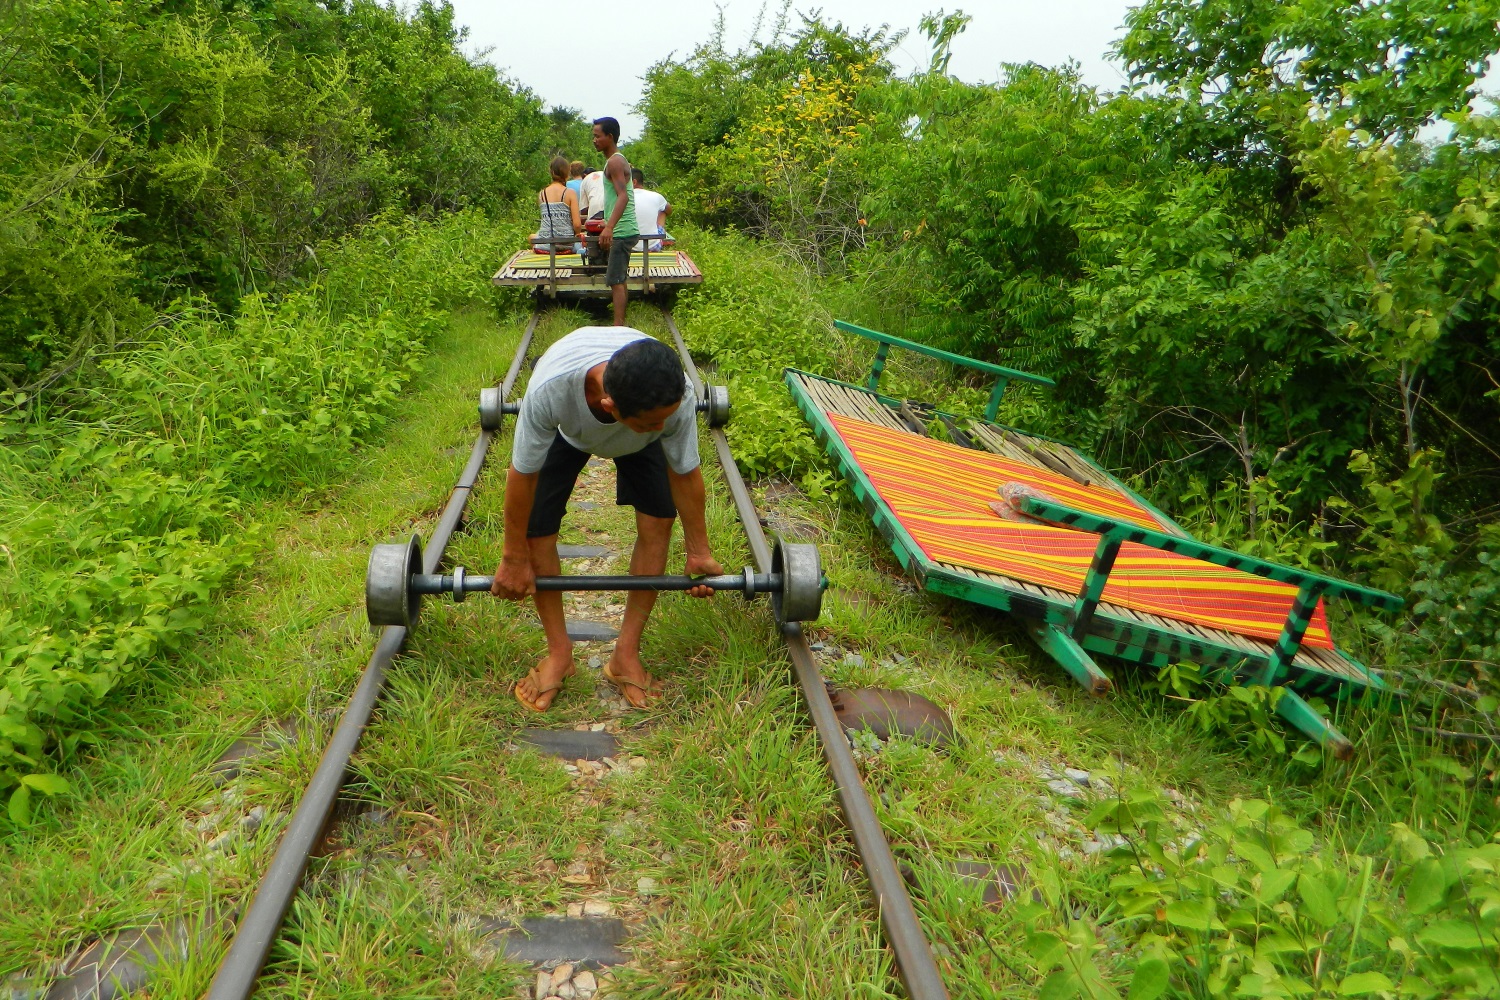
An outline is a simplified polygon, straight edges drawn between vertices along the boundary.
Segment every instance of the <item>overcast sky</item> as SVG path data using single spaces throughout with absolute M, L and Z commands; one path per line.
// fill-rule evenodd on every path
M 643 123 L 629 108 L 641 99 L 642 77 L 651 65 L 672 55 L 684 56 L 711 36 L 717 9 L 709 0 L 651 0 L 647 3 L 608 5 L 592 2 L 554 4 L 508 0 L 453 0 L 457 21 L 469 28 L 469 51 L 489 50 L 488 60 L 534 90 L 548 104 L 578 108 L 587 120 L 611 114 L 621 120 L 626 142 L 637 137 Z M 949 72 L 972 83 L 997 81 L 1002 63 L 1031 61 L 1050 66 L 1076 59 L 1086 82 L 1111 90 L 1124 84 L 1123 71 L 1104 54 L 1118 36 L 1129 3 L 1124 0 L 972 0 L 949 3 L 948 8 L 960 7 L 974 18 L 954 47 Z M 858 28 L 888 24 L 894 29 L 909 29 L 907 38 L 891 56 L 901 73 L 927 66 L 931 49 L 916 27 L 922 14 L 936 9 L 944 0 L 819 0 L 794 4 L 794 11 L 820 9 L 826 19 Z M 735 49 L 749 40 L 762 5 L 758 0 L 727 0 L 723 5 L 727 27 L 726 48 Z M 562 11 L 577 11 L 573 29 L 566 28 Z M 769 22 L 780 4 L 770 3 L 766 14 Z

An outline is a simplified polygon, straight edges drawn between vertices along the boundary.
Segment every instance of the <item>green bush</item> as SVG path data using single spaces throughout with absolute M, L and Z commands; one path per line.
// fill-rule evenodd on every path
M 93 385 L 68 394 L 66 409 L 41 408 L 12 393 L 7 402 L 21 405 L 0 420 L 0 793 L 8 793 L 10 820 L 25 823 L 34 793 L 55 794 L 67 786 L 49 767 L 90 737 L 91 714 L 132 675 L 159 662 L 208 618 L 211 599 L 245 567 L 261 541 L 252 501 L 318 486 L 339 470 L 357 444 L 379 428 L 395 397 L 412 376 L 448 308 L 492 299 L 489 272 L 494 260 L 513 243 L 514 231 L 465 212 L 430 223 L 390 220 L 317 252 L 327 267 L 320 282 L 279 297 L 250 296 L 237 316 L 222 316 L 200 301 L 184 304 L 153 329 L 153 340 L 105 360 Z
M 1111 983 L 1114 959 L 1128 971 L 1130 1000 L 1173 998 L 1345 996 L 1492 997 L 1500 993 L 1500 839 L 1438 847 L 1404 823 L 1393 824 L 1384 855 L 1359 856 L 1318 849 L 1315 837 L 1266 801 L 1235 800 L 1223 821 L 1184 837 L 1174 832 L 1158 797 L 1140 791 L 1103 802 L 1084 822 L 1124 841 L 1109 857 L 1110 877 L 1098 923 L 1117 944 L 1109 948 L 1093 922 L 1069 922 L 1059 928 L 1042 907 L 1031 909 L 1029 950 L 1045 980 L 1042 997 L 1121 996 Z M 1468 771 L 1449 759 L 1445 767 L 1462 781 Z M 1055 896 L 1057 882 L 1043 879 Z
M 788 366 L 824 374 L 834 371 L 840 339 L 832 332 L 830 316 L 817 302 L 809 276 L 794 264 L 790 265 L 769 249 L 732 230 L 724 234 L 691 231 L 685 244 L 708 279 L 703 285 L 684 291 L 677 312 L 685 338 L 693 353 L 712 359 L 717 378 L 730 386 L 735 412 L 727 433 L 740 469 L 754 478 L 777 474 L 797 478 L 808 491 L 820 495 L 829 484 L 821 451 L 781 379 Z
M 365 0 L 340 3 L 295 0 L 255 3 L 29 0 L 0 5 L 7 110 L 17 124 L 0 131 L 0 388 L 26 387 L 72 372 L 78 355 L 131 339 L 159 308 L 183 294 L 200 294 L 228 313 L 245 293 L 270 289 L 318 270 L 309 250 L 353 231 L 385 212 L 433 214 L 472 206 L 498 215 L 543 172 L 551 126 L 536 96 L 462 53 L 451 5 L 425 0 L 407 9 Z

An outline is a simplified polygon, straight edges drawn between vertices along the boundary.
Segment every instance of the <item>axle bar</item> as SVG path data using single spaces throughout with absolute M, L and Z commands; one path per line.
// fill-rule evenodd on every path
M 693 577 L 682 575 L 640 576 L 596 575 L 541 576 L 535 578 L 535 590 L 540 591 L 574 592 L 585 591 L 686 591 L 699 586 L 707 586 L 717 591 L 739 591 L 750 595 L 778 592 L 782 589 L 782 574 L 757 574 L 752 573 Z M 489 592 L 494 579 L 492 575 L 468 575 L 459 567 L 454 574 L 413 574 L 410 586 L 413 592 L 425 595 L 439 595 Z

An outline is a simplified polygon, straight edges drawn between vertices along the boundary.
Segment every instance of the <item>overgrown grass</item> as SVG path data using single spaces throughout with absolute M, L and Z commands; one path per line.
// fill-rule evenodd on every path
M 185 302 L 143 341 L 105 359 L 70 389 L 0 416 L 0 602 L 0 793 L 8 802 L 1 825 L 25 825 L 38 792 L 50 796 L 68 790 L 53 763 L 67 763 L 109 721 L 94 714 L 117 686 L 172 654 L 212 614 L 211 599 L 251 563 L 264 540 L 258 524 L 264 502 L 310 494 L 340 476 L 359 444 L 380 429 L 394 399 L 421 366 L 428 345 L 452 307 L 492 299 L 485 272 L 509 231 L 476 215 L 455 215 L 433 223 L 394 220 L 372 225 L 359 236 L 322 248 L 323 280 L 315 285 L 245 299 L 237 316 L 222 316 L 202 302 Z

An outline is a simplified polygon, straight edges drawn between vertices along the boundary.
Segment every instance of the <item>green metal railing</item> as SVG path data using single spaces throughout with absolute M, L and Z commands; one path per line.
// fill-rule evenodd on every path
M 1284 677 L 1301 644 L 1319 599 L 1324 596 L 1345 598 L 1382 610 L 1397 611 L 1405 604 L 1402 598 L 1392 594 L 1314 573 L 1276 564 L 1225 548 L 1080 511 L 1054 501 L 1027 497 L 1022 504 L 1023 512 L 1038 519 L 1065 524 L 1101 536 L 1083 586 L 1075 602 L 1072 631 L 1075 638 L 1081 640 L 1094 613 L 1121 544 L 1127 541 L 1298 586 L 1299 590 L 1259 683 L 1271 686 Z
M 870 391 L 875 392 L 884 368 L 890 347 L 894 346 L 929 357 L 996 376 L 997 380 L 988 400 L 984 418 L 990 422 L 996 419 L 1001 398 L 1009 382 L 1015 380 L 1051 387 L 1057 384 L 1049 378 L 974 359 L 895 336 L 871 330 L 840 320 L 835 320 L 834 325 L 837 329 L 876 341 L 879 345 L 866 384 Z

